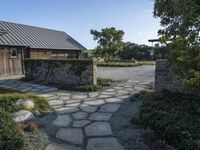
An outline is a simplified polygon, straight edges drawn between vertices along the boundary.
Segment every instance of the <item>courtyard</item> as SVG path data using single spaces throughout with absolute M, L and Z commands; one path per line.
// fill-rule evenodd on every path
M 35 119 L 40 128 L 41 126 L 41 131 L 45 133 L 50 139 L 45 143 L 41 149 L 52 150 L 62 149 L 65 150 L 112 150 L 123 150 L 125 143 L 120 139 L 119 135 L 115 135 L 116 131 L 113 131 L 113 127 L 116 128 L 116 124 L 112 120 L 117 111 L 120 115 L 120 108 L 124 102 L 128 102 L 133 95 L 145 90 L 148 86 L 154 82 L 154 74 L 155 66 L 140 66 L 142 67 L 126 68 L 112 68 L 102 67 L 98 68 L 98 77 L 109 78 L 118 81 L 113 86 L 98 92 L 76 92 L 62 91 L 55 88 L 42 85 L 25 82 L 15 79 L 6 79 L 0 81 L 0 87 L 10 89 L 17 90 L 23 92 L 27 92 L 47 98 L 50 106 L 56 111 L 44 117 Z M 137 143 L 134 147 L 144 148 L 146 147 L 144 143 L 140 141 L 139 144 L 137 141 L 143 137 L 139 136 L 132 142 Z M 138 111 L 137 108 L 131 111 Z M 136 133 L 140 135 L 140 131 Z M 127 136 L 127 133 L 122 135 Z M 131 119 L 131 117 L 127 120 Z

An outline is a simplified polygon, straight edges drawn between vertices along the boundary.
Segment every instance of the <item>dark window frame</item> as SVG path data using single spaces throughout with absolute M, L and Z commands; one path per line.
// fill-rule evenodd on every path
M 11 48 L 10 51 L 10 58 L 14 59 L 18 58 L 18 49 L 16 48 Z M 13 55 L 14 54 L 16 55 Z

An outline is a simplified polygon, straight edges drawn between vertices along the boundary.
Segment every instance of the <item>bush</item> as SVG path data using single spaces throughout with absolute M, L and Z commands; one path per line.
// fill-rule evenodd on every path
M 61 86 L 63 87 L 58 86 L 59 89 L 61 89 L 73 91 L 80 91 L 84 92 L 93 91 L 98 91 L 103 89 L 103 88 L 111 85 L 113 81 L 110 79 L 105 79 L 99 78 L 97 79 L 97 83 L 96 85 L 88 84 L 83 84 L 71 85 Z
M 200 127 L 199 129 L 200 121 L 199 117 L 200 113 L 200 98 L 196 96 L 189 94 L 176 93 L 172 93 L 165 91 L 160 95 L 156 95 L 152 93 L 148 93 L 144 95 L 143 101 L 143 105 L 140 114 L 138 123 L 144 125 L 144 127 L 149 128 L 161 139 L 165 141 L 169 144 L 179 149 L 184 150 L 195 150 L 200 149 Z
M 5 111 L 4 109 L 0 109 L 0 149 L 3 150 L 20 150 L 23 145 L 24 140 L 23 135 L 19 133 L 19 132 L 15 130 L 15 127 L 11 117 L 10 113 Z

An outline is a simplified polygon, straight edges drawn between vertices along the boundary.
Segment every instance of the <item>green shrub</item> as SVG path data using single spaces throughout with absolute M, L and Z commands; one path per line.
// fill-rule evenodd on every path
M 14 124 L 11 117 L 10 113 L 1 108 L 0 111 L 0 149 L 3 150 L 20 150 L 23 145 L 24 139 L 23 135 L 19 133 L 15 130 Z
M 59 89 L 61 89 L 73 91 L 80 91 L 84 92 L 93 91 L 97 91 L 101 90 L 105 87 L 107 87 L 111 85 L 113 81 L 110 79 L 105 79 L 99 78 L 97 79 L 97 83 L 96 85 L 88 84 L 84 84 L 70 85 L 62 86 L 58 86 Z
M 153 93 L 147 93 L 143 98 L 143 105 L 140 112 L 139 119 L 136 123 L 142 124 L 144 127 L 149 128 L 161 139 L 166 141 L 169 144 L 179 149 L 184 150 L 195 150 L 200 149 L 200 127 L 199 129 L 200 121 L 199 117 L 200 113 L 200 98 L 196 96 L 189 94 L 176 93 L 172 93 L 165 91 L 160 95 L 156 95 Z M 134 120 L 131 121 L 135 123 Z

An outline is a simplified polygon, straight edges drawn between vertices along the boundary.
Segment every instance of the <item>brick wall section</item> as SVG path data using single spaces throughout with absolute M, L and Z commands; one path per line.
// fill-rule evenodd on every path
M 167 62 L 167 60 L 165 59 L 159 59 L 157 60 L 156 61 L 155 81 L 155 88 L 156 92 L 159 92 L 165 89 L 166 89 L 173 92 L 178 91 L 182 91 L 182 86 L 180 81 L 177 76 L 174 72 L 173 70 Z
M 83 60 L 79 59 L 69 60 L 40 60 L 26 59 L 25 62 L 25 75 L 27 79 L 30 79 L 36 82 L 48 84 L 54 84 L 62 86 L 68 84 L 95 84 L 97 83 L 96 70 L 96 62 L 93 60 Z

